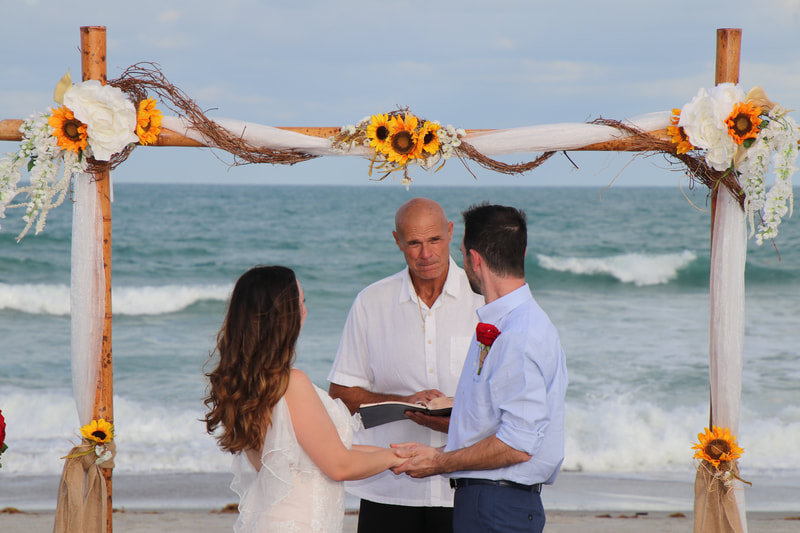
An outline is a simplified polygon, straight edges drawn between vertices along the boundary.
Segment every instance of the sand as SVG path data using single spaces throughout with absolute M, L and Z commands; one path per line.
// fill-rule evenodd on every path
M 546 533 L 602 533 L 653 532 L 663 533 L 692 532 L 692 513 L 674 513 L 658 512 L 644 513 L 569 511 L 550 511 L 547 516 Z M 168 531 L 172 533 L 213 533 L 231 531 L 236 518 L 235 514 L 194 510 L 161 510 L 157 511 L 136 511 L 114 512 L 113 530 L 117 533 L 139 533 L 159 531 Z M 52 531 L 54 515 L 53 511 L 10 513 L 0 513 L 0 530 L 4 533 L 48 533 Z M 800 516 L 791 516 L 776 512 L 756 512 L 748 514 L 749 532 L 792 533 L 800 532 Z M 357 514 L 348 514 L 345 518 L 344 532 L 349 533 L 356 531 Z
M 547 516 L 546 533 L 617 532 L 691 532 L 693 528 L 693 479 L 685 475 L 665 476 L 659 479 L 634 475 L 602 476 L 562 472 L 554 486 L 544 487 L 543 500 Z M 123 475 L 114 476 L 114 531 L 126 533 L 160 531 L 175 533 L 206 533 L 231 531 L 236 518 L 235 512 L 222 512 L 237 500 L 229 488 L 230 474 L 175 475 L 171 474 Z M 0 479 L 0 533 L 50 533 L 53 529 L 57 476 L 26 476 L 2 475 Z M 761 478 L 754 476 L 753 487 L 746 489 L 748 529 L 753 533 L 800 533 L 800 483 L 792 479 Z M 345 532 L 356 532 L 358 500 L 348 495 Z M 22 512 L 2 512 L 6 508 L 18 509 Z

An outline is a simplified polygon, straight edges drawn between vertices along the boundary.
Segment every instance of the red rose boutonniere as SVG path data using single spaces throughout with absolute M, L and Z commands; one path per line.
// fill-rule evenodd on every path
M 476 330 L 476 334 L 477 340 L 480 345 L 479 364 L 477 374 L 480 375 L 483 365 L 483 364 L 491 346 L 495 340 L 500 334 L 500 332 L 494 325 L 486 323 L 478 323 Z
M 5 420 L 2 414 L 2 411 L 0 411 L 0 455 L 7 449 L 7 445 L 5 444 L 6 430 L 6 425 Z M 2 467 L 2 464 L 0 464 L 0 467 Z

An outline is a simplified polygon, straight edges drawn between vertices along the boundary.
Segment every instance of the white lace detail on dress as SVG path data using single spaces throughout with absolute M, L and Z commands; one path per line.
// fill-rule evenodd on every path
M 342 529 L 345 498 L 343 484 L 332 480 L 320 471 L 298 444 L 294 433 L 286 400 L 282 397 L 273 409 L 271 426 L 266 435 L 261 459 L 262 467 L 257 473 L 244 453 L 234 454 L 232 469 L 235 476 L 230 488 L 240 496 L 239 517 L 234 527 L 235 533 L 264 533 L 268 532 L 289 533 L 339 533 Z M 357 420 L 353 418 L 341 400 L 332 400 L 324 390 L 314 387 L 334 423 L 341 439 L 348 449 L 352 444 L 353 433 L 357 428 Z

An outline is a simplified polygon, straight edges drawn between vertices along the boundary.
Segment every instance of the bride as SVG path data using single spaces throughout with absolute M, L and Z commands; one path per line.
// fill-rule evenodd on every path
M 235 532 L 340 532 L 344 514 L 344 490 L 341 481 L 366 478 L 403 463 L 391 449 L 351 445 L 355 422 L 342 402 L 330 398 L 326 392 L 316 387 L 302 371 L 292 368 L 297 340 L 307 313 L 302 290 L 292 270 L 281 266 L 258 266 L 243 274 L 236 283 L 212 358 L 218 357 L 217 367 L 207 375 L 210 390 L 204 402 L 209 410 L 205 416 L 207 431 L 215 435 L 219 446 L 234 455 L 232 489 L 240 495 L 239 516 L 234 528 Z

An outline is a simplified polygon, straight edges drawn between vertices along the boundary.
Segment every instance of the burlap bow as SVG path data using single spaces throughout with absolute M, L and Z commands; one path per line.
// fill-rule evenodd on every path
M 694 533 L 740 533 L 744 531 L 737 502 L 734 493 L 734 480 L 738 478 L 738 468 L 735 463 L 730 466 L 730 470 L 726 472 L 717 470 L 705 461 L 698 466 L 695 484 L 694 527 Z
M 54 533 L 104 533 L 107 528 L 107 490 L 105 481 L 100 468 L 114 468 L 115 445 L 112 441 L 105 444 L 106 449 L 112 453 L 111 458 L 97 465 L 98 457 L 94 451 L 94 444 L 86 443 L 73 447 L 66 458 L 59 486 L 54 528 Z

